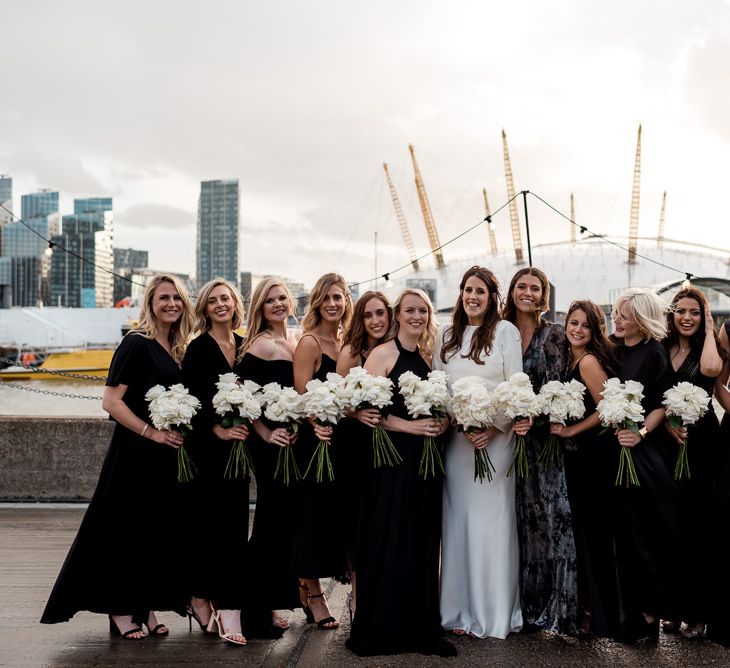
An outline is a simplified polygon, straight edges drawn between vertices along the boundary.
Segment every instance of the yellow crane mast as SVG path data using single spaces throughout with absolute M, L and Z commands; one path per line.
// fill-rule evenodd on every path
M 446 266 L 441 249 L 437 231 L 433 218 L 430 206 L 421 174 L 416 161 L 413 144 L 409 144 L 409 149 L 411 156 L 414 170 L 416 186 L 420 204 L 430 246 L 433 252 L 437 268 L 441 269 Z
M 628 257 L 628 264 L 635 264 L 638 240 L 639 216 L 640 194 L 641 154 L 641 138 L 642 128 L 639 124 L 633 181 L 630 217 L 630 227 Z
M 485 209 L 485 216 L 490 220 L 487 220 L 487 228 L 490 242 L 491 254 L 495 257 L 498 253 L 497 245 L 493 222 L 491 220 L 491 212 L 488 200 L 487 192 L 486 188 L 483 188 L 483 194 Z
M 574 199 L 574 195 L 571 191 L 570 196 L 570 218 L 575 224 L 575 214 Z M 576 226 L 571 223 L 570 228 L 571 244 L 576 244 Z
M 664 242 L 665 234 L 665 220 L 666 198 L 667 193 L 666 190 L 663 193 L 661 208 L 660 212 L 659 229 L 657 240 L 657 246 L 662 247 Z
M 506 134 L 503 128 L 502 135 L 503 149 L 508 200 L 511 200 L 509 206 L 510 220 L 515 251 L 516 264 L 524 264 L 520 226 L 515 191 L 513 176 L 507 142 Z
M 414 271 L 419 270 L 419 265 L 414 244 L 412 239 L 398 195 L 390 175 L 387 163 L 383 163 L 383 166 L 395 211 L 401 231 L 404 243 L 408 251 L 409 258 Z

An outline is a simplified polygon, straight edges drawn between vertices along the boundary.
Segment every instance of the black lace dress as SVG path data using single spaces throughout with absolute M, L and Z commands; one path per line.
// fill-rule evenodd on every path
M 197 470 L 195 479 L 182 487 L 188 492 L 189 512 L 187 521 L 192 537 L 188 544 L 189 565 L 187 574 L 193 596 L 213 600 L 217 608 L 239 610 L 244 607 L 247 591 L 242 578 L 230 576 L 245 562 L 248 533 L 249 478 L 225 478 L 225 472 L 234 441 L 224 441 L 213 435 L 212 428 L 222 417 L 215 414 L 212 401 L 220 375 L 233 372 L 240 375 L 240 369 L 235 365 L 232 369 L 217 343 L 209 333 L 203 333 L 189 343 L 182 367 L 184 382 L 192 394 L 201 401 L 201 408 L 193 420 L 193 431 L 189 437 L 189 451 Z M 237 352 L 242 344 L 242 338 L 234 333 Z
M 600 637 L 619 638 L 621 611 L 616 566 L 614 516 L 615 475 L 614 436 L 599 426 L 565 440 L 564 458 L 565 474 L 573 521 L 578 567 L 578 595 L 580 607 L 591 614 L 591 632 Z M 584 399 L 586 419 L 596 411 L 596 404 L 586 387 Z M 583 383 L 579 361 L 568 377 Z
M 454 647 L 442 638 L 439 608 L 439 553 L 442 505 L 442 481 L 440 477 L 423 480 L 418 473 L 424 437 L 391 431 L 389 435 L 403 460 L 400 465 L 369 470 L 365 476 L 356 548 L 357 560 L 357 611 L 346 646 L 360 656 L 384 655 L 411 652 L 452 656 L 456 654 Z M 396 386 L 390 414 L 410 420 L 402 398 L 398 391 L 398 378 L 407 370 L 425 379 L 430 369 L 419 352 L 405 350 L 395 338 L 400 354 L 389 376 Z
M 273 479 L 280 448 L 264 442 L 253 429 L 248 442 L 254 463 L 257 491 L 256 508 L 249 545 L 246 577 L 248 584 L 250 606 L 263 617 L 267 611 L 300 607 L 297 579 L 292 571 L 291 558 L 293 534 L 293 505 L 292 488 L 285 485 L 281 479 Z M 241 377 L 263 386 L 274 381 L 283 387 L 293 387 L 293 366 L 291 361 L 282 359 L 264 360 L 250 353 L 245 353 L 239 368 Z M 262 417 L 265 424 L 271 429 L 281 426 Z
M 346 543 L 347 517 L 339 498 L 339 468 L 336 436 L 333 436 L 329 451 L 334 471 L 334 481 L 328 481 L 326 473 L 322 482 L 316 482 L 316 459 L 312 464 L 306 477 L 293 485 L 294 504 L 293 571 L 298 578 L 311 579 L 330 577 L 345 579 L 347 571 L 346 560 Z M 292 448 L 300 470 L 304 476 L 319 442 L 310 423 L 304 419 L 299 430 L 299 438 Z M 314 379 L 326 380 L 326 374 L 336 372 L 336 361 L 322 352 L 322 360 L 319 368 L 314 375 Z
M 174 610 L 184 615 L 188 598 L 182 567 L 186 532 L 182 528 L 181 486 L 177 481 L 177 454 L 173 448 L 153 442 L 117 423 L 101 470 L 97 487 L 47 603 L 41 623 L 67 622 L 76 612 L 83 610 L 114 615 L 133 615 L 136 622 L 145 621 L 149 610 Z M 130 332 L 122 341 L 113 356 L 107 381 L 108 386 L 128 385 L 123 401 L 136 416 L 150 423 L 145 393 L 153 386 L 159 384 L 166 386 L 181 382 L 181 372 L 175 361 L 158 342 Z
M 564 470 L 562 464 L 549 471 L 537 463 L 538 455 L 549 434 L 548 425 L 532 427 L 526 438 L 526 447 L 530 470 L 528 478 L 516 477 L 517 521 L 520 551 L 521 573 L 520 589 L 523 618 L 526 625 L 532 625 L 549 632 L 572 633 L 577 632 L 577 564 L 572 521 Z M 559 324 L 542 321 L 523 354 L 523 370 L 531 379 L 534 391 L 538 392 L 545 383 L 552 380 L 564 380 L 568 369 L 568 346 L 563 327 Z
M 681 598 L 681 574 L 678 561 L 681 545 L 681 496 L 673 478 L 674 458 L 670 462 L 667 431 L 660 427 L 654 430 L 631 451 L 632 457 L 640 483 L 640 487 L 615 486 L 616 504 L 616 547 L 620 592 L 624 610 L 620 641 L 631 641 L 648 633 L 642 612 L 665 619 L 676 619 Z M 663 394 L 671 385 L 670 365 L 666 352 L 660 343 L 650 339 L 629 347 L 616 339 L 617 374 L 621 381 L 634 380 L 643 384 L 645 397 L 641 402 L 646 414 L 661 406 Z M 617 470 L 621 446 L 614 438 L 612 474 Z

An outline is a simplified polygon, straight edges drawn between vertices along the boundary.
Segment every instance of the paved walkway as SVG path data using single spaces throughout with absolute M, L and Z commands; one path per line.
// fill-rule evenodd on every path
M 99 615 L 80 613 L 70 623 L 47 626 L 38 623 L 45 602 L 83 514 L 83 508 L 70 506 L 24 505 L 0 506 L 0 666 L 130 666 L 223 665 L 304 667 L 325 666 L 501 666 L 730 666 L 730 651 L 710 643 L 686 641 L 675 637 L 663 637 L 658 647 L 648 645 L 629 647 L 602 641 L 585 642 L 540 634 L 512 636 L 506 641 L 490 640 L 454 639 L 460 655 L 452 660 L 410 655 L 359 659 L 344 648 L 349 631 L 349 622 L 345 607 L 347 588 L 329 581 L 327 586 L 331 609 L 342 625 L 336 632 L 325 632 L 306 624 L 301 610 L 290 614 L 291 629 L 278 641 L 254 640 L 245 648 L 228 646 L 209 636 L 204 636 L 196 626 L 190 633 L 186 620 L 169 613 L 159 615 L 172 628 L 169 638 L 148 638 L 137 643 L 109 636 L 107 620 Z M 397 614 L 397 610 L 387 610 L 383 614 Z

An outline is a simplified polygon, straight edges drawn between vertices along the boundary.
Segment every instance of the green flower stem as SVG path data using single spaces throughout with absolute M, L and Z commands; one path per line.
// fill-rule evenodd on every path
M 436 478 L 436 465 L 442 474 L 446 474 L 438 447 L 433 437 L 425 437 L 424 439 L 422 455 L 419 466 L 419 473 L 425 481 L 429 477 Z
M 402 458 L 383 426 L 377 425 L 373 429 L 372 437 L 373 453 L 373 468 L 376 469 L 385 466 L 393 467 L 401 463 Z
M 537 463 L 543 465 L 546 471 L 549 471 L 558 466 L 560 461 L 560 443 L 558 437 L 554 434 L 550 434 L 547 440 L 542 447 L 538 456 Z
M 512 460 L 506 476 L 510 477 L 515 470 L 519 477 L 526 478 L 529 476 L 529 464 L 526 451 L 526 446 L 525 437 L 517 434 Z
M 485 477 L 491 482 L 493 481 L 493 473 L 496 471 L 489 456 L 487 447 L 479 449 L 474 447 L 474 481 L 479 480 L 480 484 L 482 484 Z
M 185 448 L 185 442 L 177 451 L 177 478 L 180 483 L 188 482 L 194 479 L 197 474 L 197 469 Z M 185 439 L 192 431 L 192 427 L 188 425 L 180 425 L 180 431 Z
M 685 478 L 691 479 L 691 475 L 688 458 L 687 439 L 685 439 L 679 446 L 679 450 L 674 471 L 674 480 L 679 481 Z
M 624 486 L 628 488 L 631 486 L 640 486 L 639 480 L 634 465 L 632 455 L 631 448 L 627 447 L 620 447 L 619 465 L 615 483 L 616 486 Z
M 316 459 L 316 474 L 315 478 L 318 483 L 323 482 L 325 471 L 329 482 L 334 481 L 334 474 L 329 453 L 329 449 L 330 441 L 320 440 L 314 452 L 307 468 L 304 474 L 305 479 Z
M 247 447 L 245 440 L 234 441 L 224 473 L 224 477 L 228 479 L 239 478 L 245 478 L 255 472 L 253 462 Z
M 274 480 L 281 478 L 285 486 L 289 486 L 292 481 L 296 482 L 302 478 L 302 476 L 293 452 L 291 446 L 279 447 L 279 452 L 277 456 L 277 461 L 274 473 Z

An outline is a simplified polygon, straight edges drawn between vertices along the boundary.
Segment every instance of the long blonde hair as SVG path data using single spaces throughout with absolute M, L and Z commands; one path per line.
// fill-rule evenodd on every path
M 242 325 L 243 319 L 243 306 L 242 301 L 237 289 L 228 281 L 223 278 L 218 277 L 205 284 L 200 290 L 198 294 L 195 309 L 195 331 L 200 334 L 208 331 L 211 327 L 211 322 L 206 312 L 211 292 L 217 287 L 222 286 L 227 288 L 234 303 L 234 310 L 231 325 L 232 330 L 238 329 Z
M 667 334 L 667 327 L 665 317 L 668 306 L 657 294 L 653 289 L 645 288 L 629 288 L 620 295 L 616 301 L 612 311 L 612 316 L 618 314 L 620 307 L 625 304 L 634 317 L 644 340 L 654 339 L 661 342 Z
M 258 283 L 252 294 L 251 301 L 248 312 L 247 323 L 247 335 L 241 353 L 242 356 L 251 346 L 255 339 L 269 329 L 268 323 L 264 317 L 263 312 L 263 308 L 270 290 L 276 287 L 280 287 L 285 291 L 289 304 L 289 309 L 288 314 L 291 318 L 296 316 L 296 309 L 293 297 L 287 285 L 281 278 L 275 277 L 269 277 Z
M 393 317 L 391 329 L 387 339 L 392 340 L 397 336 L 399 329 L 398 319 L 403 299 L 407 296 L 411 295 L 419 297 L 426 303 L 428 310 L 428 319 L 424 330 L 419 338 L 418 344 L 421 353 L 425 358 L 430 359 L 432 355 L 437 331 L 437 327 L 435 322 L 433 305 L 428 295 L 425 291 L 414 288 L 406 288 L 401 292 L 393 306 Z
M 322 317 L 320 311 L 320 307 L 323 303 L 329 290 L 334 286 L 340 288 L 344 295 L 345 299 L 345 309 L 340 324 L 341 330 L 347 330 L 353 311 L 353 305 L 350 291 L 343 277 L 336 273 L 327 273 L 319 278 L 310 292 L 308 306 L 302 322 L 302 330 L 306 332 L 311 330 L 318 326 L 322 321 Z
M 169 274 L 159 274 L 152 277 L 145 290 L 139 318 L 139 322 L 133 333 L 143 336 L 148 339 L 155 339 L 157 335 L 157 322 L 152 307 L 152 301 L 156 290 L 163 282 L 171 283 L 175 288 L 182 301 L 183 311 L 179 319 L 171 325 L 168 341 L 170 345 L 172 357 L 178 362 L 182 361 L 187 344 L 193 329 L 193 307 L 186 288 L 176 276 Z

